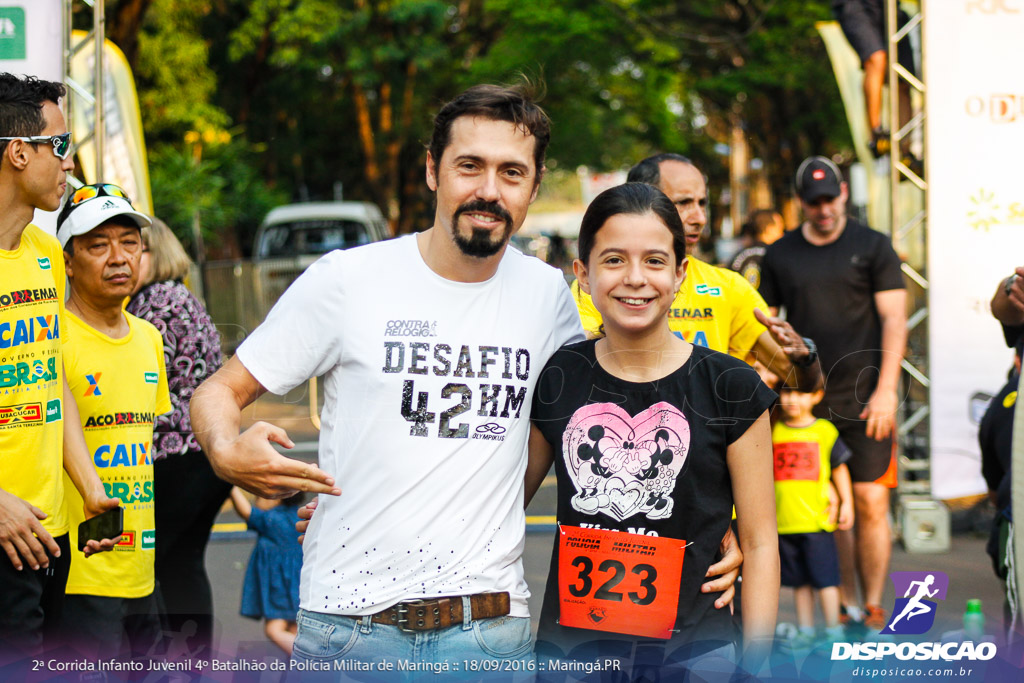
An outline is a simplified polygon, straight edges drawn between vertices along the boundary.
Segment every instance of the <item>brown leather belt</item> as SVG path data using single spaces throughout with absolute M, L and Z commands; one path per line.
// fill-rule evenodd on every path
M 371 622 L 398 626 L 401 631 L 411 632 L 441 629 L 464 622 L 462 595 L 422 600 L 413 600 L 402 602 L 375 614 L 371 615 Z M 490 618 L 508 615 L 510 611 L 510 597 L 508 591 L 495 593 L 481 593 L 469 596 L 471 606 L 472 620 Z M 362 616 L 348 615 L 352 619 L 360 620 Z

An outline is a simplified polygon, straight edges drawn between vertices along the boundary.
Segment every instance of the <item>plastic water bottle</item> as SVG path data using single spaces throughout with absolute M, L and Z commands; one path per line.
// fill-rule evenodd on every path
M 965 640 L 972 641 L 976 643 L 981 642 L 984 636 L 985 626 L 985 620 L 980 599 L 968 599 L 966 605 L 966 610 L 963 616 L 964 636 Z

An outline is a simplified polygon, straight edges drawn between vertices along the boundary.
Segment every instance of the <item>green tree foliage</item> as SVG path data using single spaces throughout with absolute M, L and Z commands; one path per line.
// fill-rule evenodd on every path
M 513 82 L 523 74 L 546 85 L 544 104 L 556 126 L 548 167 L 570 170 L 583 163 L 600 171 L 624 168 L 653 151 L 672 150 L 703 159 L 716 184 L 722 179 L 715 143 L 727 143 L 730 126 L 739 121 L 748 133 L 755 153 L 764 160 L 781 195 L 799 158 L 848 145 L 838 94 L 813 22 L 831 17 L 825 0 L 548 0 L 150 0 L 139 38 L 138 76 L 147 132 L 154 146 L 154 196 L 179 194 L 189 215 L 195 206 L 217 232 L 234 230 L 243 249 L 259 217 L 213 206 L 246 191 L 261 199 L 248 204 L 261 207 L 279 199 L 330 199 L 340 182 L 346 197 L 378 203 L 399 232 L 429 225 L 432 201 L 423 181 L 424 147 L 436 107 L 465 87 L 476 82 Z M 188 170 L 194 152 L 182 141 L 187 132 L 233 127 L 238 133 L 231 144 Z M 178 173 L 195 175 L 203 181 L 184 180 Z

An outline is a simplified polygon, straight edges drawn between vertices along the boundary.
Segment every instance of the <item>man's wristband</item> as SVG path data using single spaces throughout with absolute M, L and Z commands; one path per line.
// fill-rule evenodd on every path
M 814 341 L 807 337 L 802 337 L 802 339 L 809 352 L 807 356 L 799 360 L 791 360 L 792 364 L 800 368 L 807 368 L 813 365 L 818 360 L 818 353 L 816 345 Z

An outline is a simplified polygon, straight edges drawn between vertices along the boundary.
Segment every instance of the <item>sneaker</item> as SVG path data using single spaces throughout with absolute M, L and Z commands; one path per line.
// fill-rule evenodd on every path
M 798 653 L 802 654 L 810 652 L 815 647 L 817 640 L 813 632 L 798 631 L 796 634 L 780 643 L 780 651 L 787 654 L 793 654 Z
M 822 630 L 819 641 L 830 645 L 837 642 L 842 642 L 846 640 L 846 631 L 843 625 L 841 624 L 831 627 L 827 627 Z
M 891 147 L 890 132 L 880 127 L 871 131 L 872 138 L 868 143 L 868 148 L 876 159 L 889 154 Z
M 866 631 L 863 620 L 863 612 L 857 607 L 841 605 L 841 609 L 839 622 L 839 626 L 844 630 L 845 636 L 848 640 L 856 640 L 860 639 L 865 635 Z
M 883 630 L 888 624 L 887 614 L 880 606 L 874 605 L 865 605 L 865 617 L 863 621 L 864 626 L 869 630 L 877 632 Z

